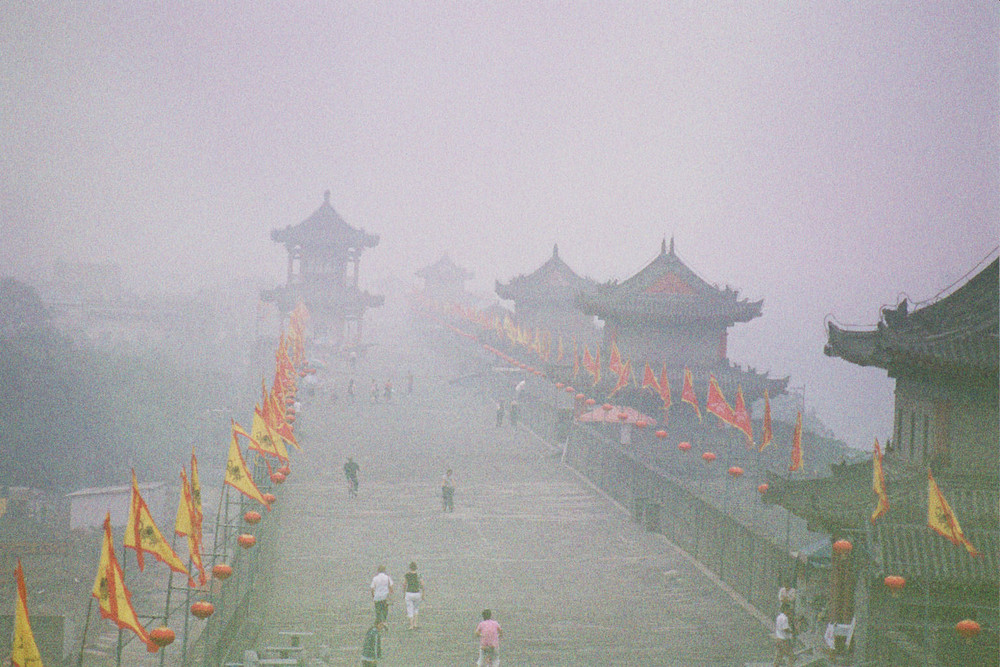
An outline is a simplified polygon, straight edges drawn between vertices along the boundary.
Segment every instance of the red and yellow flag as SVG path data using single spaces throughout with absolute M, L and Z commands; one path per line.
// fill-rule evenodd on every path
M 596 387 L 601 382 L 601 373 L 602 369 L 601 358 L 601 351 L 599 346 L 596 351 L 596 354 L 593 360 L 593 366 L 592 373 L 594 378 L 592 385 Z
M 658 382 L 658 392 L 664 405 L 663 409 L 665 413 L 664 420 L 666 420 L 668 411 L 672 404 L 672 400 L 667 373 L 666 363 L 664 362 L 661 369 L 661 373 Z
M 578 351 L 578 344 L 574 340 L 573 359 L 573 373 L 572 377 L 575 380 L 579 373 L 580 369 L 580 359 Z
M 269 395 L 265 394 L 263 398 L 263 408 L 262 413 L 269 426 L 288 444 L 290 444 L 301 451 L 301 448 L 297 442 L 291 425 L 287 420 L 283 399 L 279 400 L 279 397 L 273 392 Z M 287 449 L 285 453 L 287 456 Z
M 618 373 L 618 379 L 615 385 L 611 391 L 609 397 L 614 395 L 618 391 L 629 386 L 631 373 L 631 359 L 625 365 L 620 367 L 620 371 Z
M 285 462 L 289 460 L 287 449 L 282 438 L 268 423 L 259 407 L 255 406 L 250 438 L 251 442 L 250 447 L 263 454 L 275 456 Z
M 175 522 L 175 534 L 187 538 L 189 557 L 192 563 L 199 571 L 199 584 L 204 585 L 207 580 L 206 574 L 201 554 L 201 533 L 197 520 L 197 513 L 194 507 L 191 488 L 185 469 L 182 465 L 181 474 L 181 491 L 178 509 Z M 194 586 L 195 582 L 189 571 L 188 576 L 188 586 Z
M 761 443 L 759 447 L 759 451 L 762 452 L 772 441 L 773 436 L 771 411 L 768 392 L 765 387 L 764 396 L 765 400 L 762 439 Z
M 187 575 L 188 571 L 174 550 L 156 525 L 149 511 L 147 504 L 140 494 L 134 469 L 132 475 L 131 504 L 123 542 L 124 548 L 130 548 L 134 550 L 140 571 L 144 570 L 144 553 L 150 553 L 158 560 L 164 563 L 172 570 Z
M 964 546 L 971 556 L 982 556 L 964 535 L 958 521 L 935 481 L 929 468 L 928 470 L 928 526 L 933 530 L 955 544 Z
M 788 471 L 796 471 L 801 469 L 802 465 L 802 452 L 801 448 L 802 428 L 802 419 L 801 410 L 797 414 L 797 419 L 793 434 L 791 458 L 791 464 Z
M 616 343 L 616 340 L 613 339 L 611 345 L 609 357 L 609 369 L 617 375 L 621 375 L 623 365 L 621 355 Z
M 752 422 L 748 411 L 746 407 L 741 385 L 738 385 L 737 396 L 733 410 L 734 420 L 733 425 L 746 435 L 748 445 L 753 446 L 753 435 Z
M 557 356 L 554 362 L 558 363 L 562 361 L 564 354 L 563 339 L 561 334 L 558 339 L 557 352 Z
M 224 482 L 248 497 L 260 503 L 270 511 L 270 507 L 257 486 L 254 482 L 244 460 L 238 444 L 236 433 L 234 432 L 231 437 L 231 443 L 227 460 L 225 477 Z
M 713 375 L 710 375 L 708 394 L 706 401 L 706 411 L 714 414 L 723 422 L 729 425 L 736 426 L 733 408 L 729 405 L 716 380 Z
M 13 640 L 11 648 L 11 660 L 14 667 L 43 667 L 40 653 L 35 642 L 30 624 L 26 598 L 26 587 L 20 558 L 18 558 L 15 571 L 17 591 L 17 598 L 14 619 L 14 627 Z
M 120 628 L 133 631 L 147 646 L 149 652 L 155 653 L 159 647 L 150 640 L 145 628 L 139 620 L 131 602 L 131 595 L 125 585 L 123 571 L 115 555 L 110 522 L 110 513 L 108 513 L 104 522 L 104 536 L 98 570 L 92 590 L 92 596 L 98 600 L 101 616 L 109 620 Z
M 593 374 L 592 367 L 593 369 L 593 359 L 589 351 L 589 348 L 585 343 L 583 347 L 582 364 L 583 368 L 592 374 Z
M 649 388 L 658 394 L 660 389 L 658 381 L 651 369 L 648 363 L 645 363 L 643 371 L 643 377 L 640 388 Z
M 885 487 L 885 480 L 883 466 L 883 456 L 879 444 L 876 438 L 874 445 L 873 456 L 873 491 L 877 497 L 877 505 L 871 517 L 871 523 L 875 523 L 877 519 L 888 511 L 890 506 Z
M 691 371 L 685 367 L 684 372 L 684 376 L 682 390 L 682 402 L 687 402 L 693 407 L 700 422 L 702 421 L 702 416 L 697 397 L 693 388 L 693 381 Z

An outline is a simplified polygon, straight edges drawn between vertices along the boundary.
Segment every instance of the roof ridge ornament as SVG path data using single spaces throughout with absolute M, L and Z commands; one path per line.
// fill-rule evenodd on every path
M 661 249 L 660 253 L 661 255 L 666 254 L 667 249 L 666 242 L 666 238 L 665 235 L 661 241 Z
M 558 257 L 558 244 L 554 242 L 553 249 L 553 258 Z
M 670 240 L 669 251 L 670 256 L 675 254 L 674 247 L 674 237 L 672 233 Z
M 330 205 L 331 192 L 329 189 L 325 189 L 327 190 L 324 190 L 324 204 L 329 205 Z

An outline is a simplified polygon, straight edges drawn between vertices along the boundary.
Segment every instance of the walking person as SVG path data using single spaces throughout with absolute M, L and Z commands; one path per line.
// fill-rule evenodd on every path
M 454 501 L 455 483 L 453 477 L 453 471 L 449 467 L 446 471 L 441 481 L 441 488 L 443 512 L 454 512 Z
M 353 377 L 351 377 L 348 383 L 346 393 L 348 400 L 353 403 L 355 395 L 355 381 Z
M 409 630 L 416 630 L 419 626 L 418 618 L 419 612 L 419 607 L 423 597 L 424 588 L 422 579 L 417 571 L 417 564 L 414 562 L 409 562 L 409 571 L 405 573 L 404 601 L 409 623 Z
M 343 468 L 344 473 L 347 481 L 349 497 L 353 498 L 357 497 L 359 483 L 357 475 L 360 467 L 353 459 L 351 456 L 348 456 Z
M 794 665 L 795 659 L 792 647 L 793 632 L 789 616 L 791 613 L 791 606 L 787 603 L 783 603 L 781 607 L 780 611 L 776 618 L 775 625 L 775 642 L 776 646 L 773 666 L 777 667 L 782 664 L 783 659 L 787 657 L 789 666 Z
M 503 402 L 497 402 L 496 411 L 496 424 L 497 428 L 502 427 L 504 416 L 505 411 L 505 407 Z
M 502 635 L 502 630 L 500 626 L 492 617 L 491 609 L 487 609 L 482 612 L 482 621 L 476 626 L 475 635 L 480 638 L 479 658 L 477 662 L 477 667 L 499 667 L 499 646 Z
M 391 577 L 386 573 L 386 569 L 384 565 L 379 565 L 370 585 L 370 591 L 374 605 L 376 622 L 387 622 L 389 598 L 394 589 L 394 583 Z
M 376 620 L 367 632 L 364 638 L 361 657 L 361 667 L 377 667 L 377 661 L 382 657 L 381 642 L 381 633 L 385 628 L 384 622 Z
M 511 426 L 516 428 L 519 416 L 519 404 L 517 400 L 513 400 L 510 405 L 509 412 L 509 422 Z

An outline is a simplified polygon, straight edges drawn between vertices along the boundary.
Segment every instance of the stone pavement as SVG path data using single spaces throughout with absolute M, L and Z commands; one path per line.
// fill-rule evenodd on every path
M 742 665 L 745 660 L 770 658 L 771 643 L 764 628 L 661 537 L 642 532 L 617 505 L 597 493 L 522 429 L 495 428 L 493 403 L 449 381 L 462 372 L 459 361 L 415 344 L 375 348 L 355 375 L 359 395 L 351 405 L 344 398 L 347 366 L 323 371 L 342 397 L 335 405 L 321 399 L 306 403 L 299 422 L 305 450 L 296 454 L 275 516 L 280 522 L 278 570 L 282 579 L 268 608 L 263 644 L 275 643 L 278 629 L 315 630 L 310 647 L 325 646 L 328 665 L 358 665 L 362 638 L 373 616 L 368 586 L 378 564 L 384 564 L 397 583 L 389 614 L 391 632 L 383 641 L 385 656 L 380 665 L 472 665 L 476 657 L 475 627 L 483 608 L 490 608 L 504 630 L 503 665 Z M 427 587 L 418 630 L 408 632 L 402 596 L 402 577 L 410 560 L 417 562 Z M 457 484 L 454 513 L 442 513 L 438 481 L 446 467 L 453 467 Z M 392 403 L 372 405 L 367 396 L 372 376 L 382 385 L 391 368 L 397 393 Z M 348 499 L 341 465 L 349 453 L 361 464 L 359 498 Z M 407 368 L 417 376 L 414 396 L 403 396 Z

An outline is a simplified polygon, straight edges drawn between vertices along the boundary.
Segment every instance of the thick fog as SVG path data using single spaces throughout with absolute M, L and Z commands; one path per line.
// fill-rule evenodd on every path
M 208 3 L 202 4 L 10 3 L 0 18 L 0 273 L 30 279 L 58 259 L 120 264 L 130 289 L 170 291 L 247 276 L 275 285 L 284 279 L 284 249 L 270 241 L 269 230 L 300 222 L 320 205 L 325 188 L 348 223 L 381 235 L 381 243 L 362 258 L 362 281 L 377 291 L 419 284 L 413 273 L 445 252 L 477 275 L 469 288 L 489 294 L 494 280 L 532 271 L 548 258 L 554 242 L 571 268 L 599 280 L 628 277 L 656 256 L 662 238 L 674 236 L 678 255 L 704 278 L 764 301 L 764 316 L 730 331 L 730 358 L 785 376 L 836 434 L 859 448 L 891 432 L 892 383 L 883 372 L 823 356 L 824 320 L 873 325 L 883 304 L 930 299 L 962 277 L 997 246 L 1000 193 L 997 84 L 1000 11 L 996 3 L 777 2 L 692 4 L 655 1 L 608 8 L 608 3 Z

